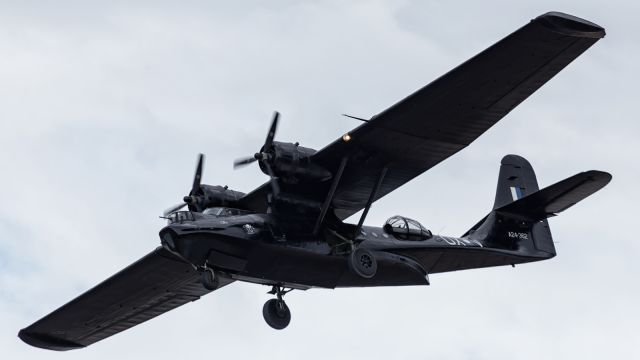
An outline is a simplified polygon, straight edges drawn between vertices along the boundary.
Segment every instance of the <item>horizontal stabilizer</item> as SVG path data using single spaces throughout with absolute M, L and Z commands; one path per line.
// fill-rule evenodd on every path
M 557 214 L 565 210 L 599 190 L 609 183 L 612 177 L 609 173 L 592 170 L 577 174 L 550 186 L 514 201 L 495 210 L 502 213 L 507 213 L 534 221 L 541 220 Z

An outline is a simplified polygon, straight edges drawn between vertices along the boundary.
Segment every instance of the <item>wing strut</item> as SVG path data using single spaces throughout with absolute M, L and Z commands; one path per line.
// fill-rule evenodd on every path
M 359 221 L 355 230 L 354 235 L 354 239 L 356 238 L 362 226 L 370 208 L 381 185 L 387 172 L 388 167 L 383 167 L 379 175 L 375 185 L 371 192 Z
M 319 216 L 314 227 L 313 233 L 314 237 L 317 234 L 332 200 L 347 162 L 348 158 L 345 155 L 342 159 L 336 174 L 332 182 L 331 187 L 324 202 Z

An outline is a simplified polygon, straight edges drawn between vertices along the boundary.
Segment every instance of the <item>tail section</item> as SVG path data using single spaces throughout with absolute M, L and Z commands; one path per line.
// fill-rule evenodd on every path
M 493 210 L 504 206 L 512 202 L 520 199 L 527 195 L 537 192 L 539 189 L 535 173 L 532 167 L 528 161 L 522 157 L 515 155 L 507 155 L 502 159 L 501 164 L 498 181 L 495 200 Z
M 549 217 L 554 216 L 579 202 L 607 185 L 611 179 L 611 175 L 605 172 L 597 171 L 592 170 L 580 173 L 543 189 L 525 196 L 503 206 L 494 209 L 495 211 L 519 217 L 523 219 L 533 221 L 545 219 Z
M 520 252 L 525 256 L 549 258 L 556 254 L 547 218 L 556 215 L 604 187 L 611 179 L 611 175 L 605 172 L 597 171 L 589 171 L 578 174 L 540 190 L 537 181 L 534 170 L 526 159 L 515 155 L 507 155 L 502 159 L 493 211 L 464 235 L 474 240 L 481 241 L 487 246 Z

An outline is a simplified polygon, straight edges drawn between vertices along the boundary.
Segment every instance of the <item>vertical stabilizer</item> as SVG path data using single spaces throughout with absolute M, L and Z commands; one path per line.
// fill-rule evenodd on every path
M 555 248 L 547 220 L 543 218 L 531 221 L 501 211 L 507 205 L 517 202 L 527 196 L 538 192 L 539 188 L 534 170 L 528 161 L 521 156 L 513 155 L 506 155 L 501 162 L 495 200 L 493 210 L 483 219 L 462 236 L 469 236 L 489 246 L 498 247 L 514 250 L 518 250 L 529 255 L 543 252 L 545 256 L 555 256 Z
M 539 190 L 535 173 L 529 162 L 524 158 L 517 155 L 507 155 L 502 159 L 497 186 L 496 196 L 493 209 L 499 208 Z
M 493 210 L 498 209 L 539 191 L 539 187 L 535 173 L 530 163 L 523 157 L 511 154 L 503 157 L 500 168 L 495 200 Z M 547 220 L 543 220 L 525 225 L 535 248 L 549 253 L 555 255 L 555 249 Z M 518 223 L 506 217 L 504 223 Z

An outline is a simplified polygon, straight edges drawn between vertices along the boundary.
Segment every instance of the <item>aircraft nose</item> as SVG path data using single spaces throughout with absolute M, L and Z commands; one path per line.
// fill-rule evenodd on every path
M 160 232 L 160 234 L 161 242 L 162 246 L 172 251 L 177 251 L 176 242 L 176 235 L 174 231 L 170 230 L 164 230 Z

